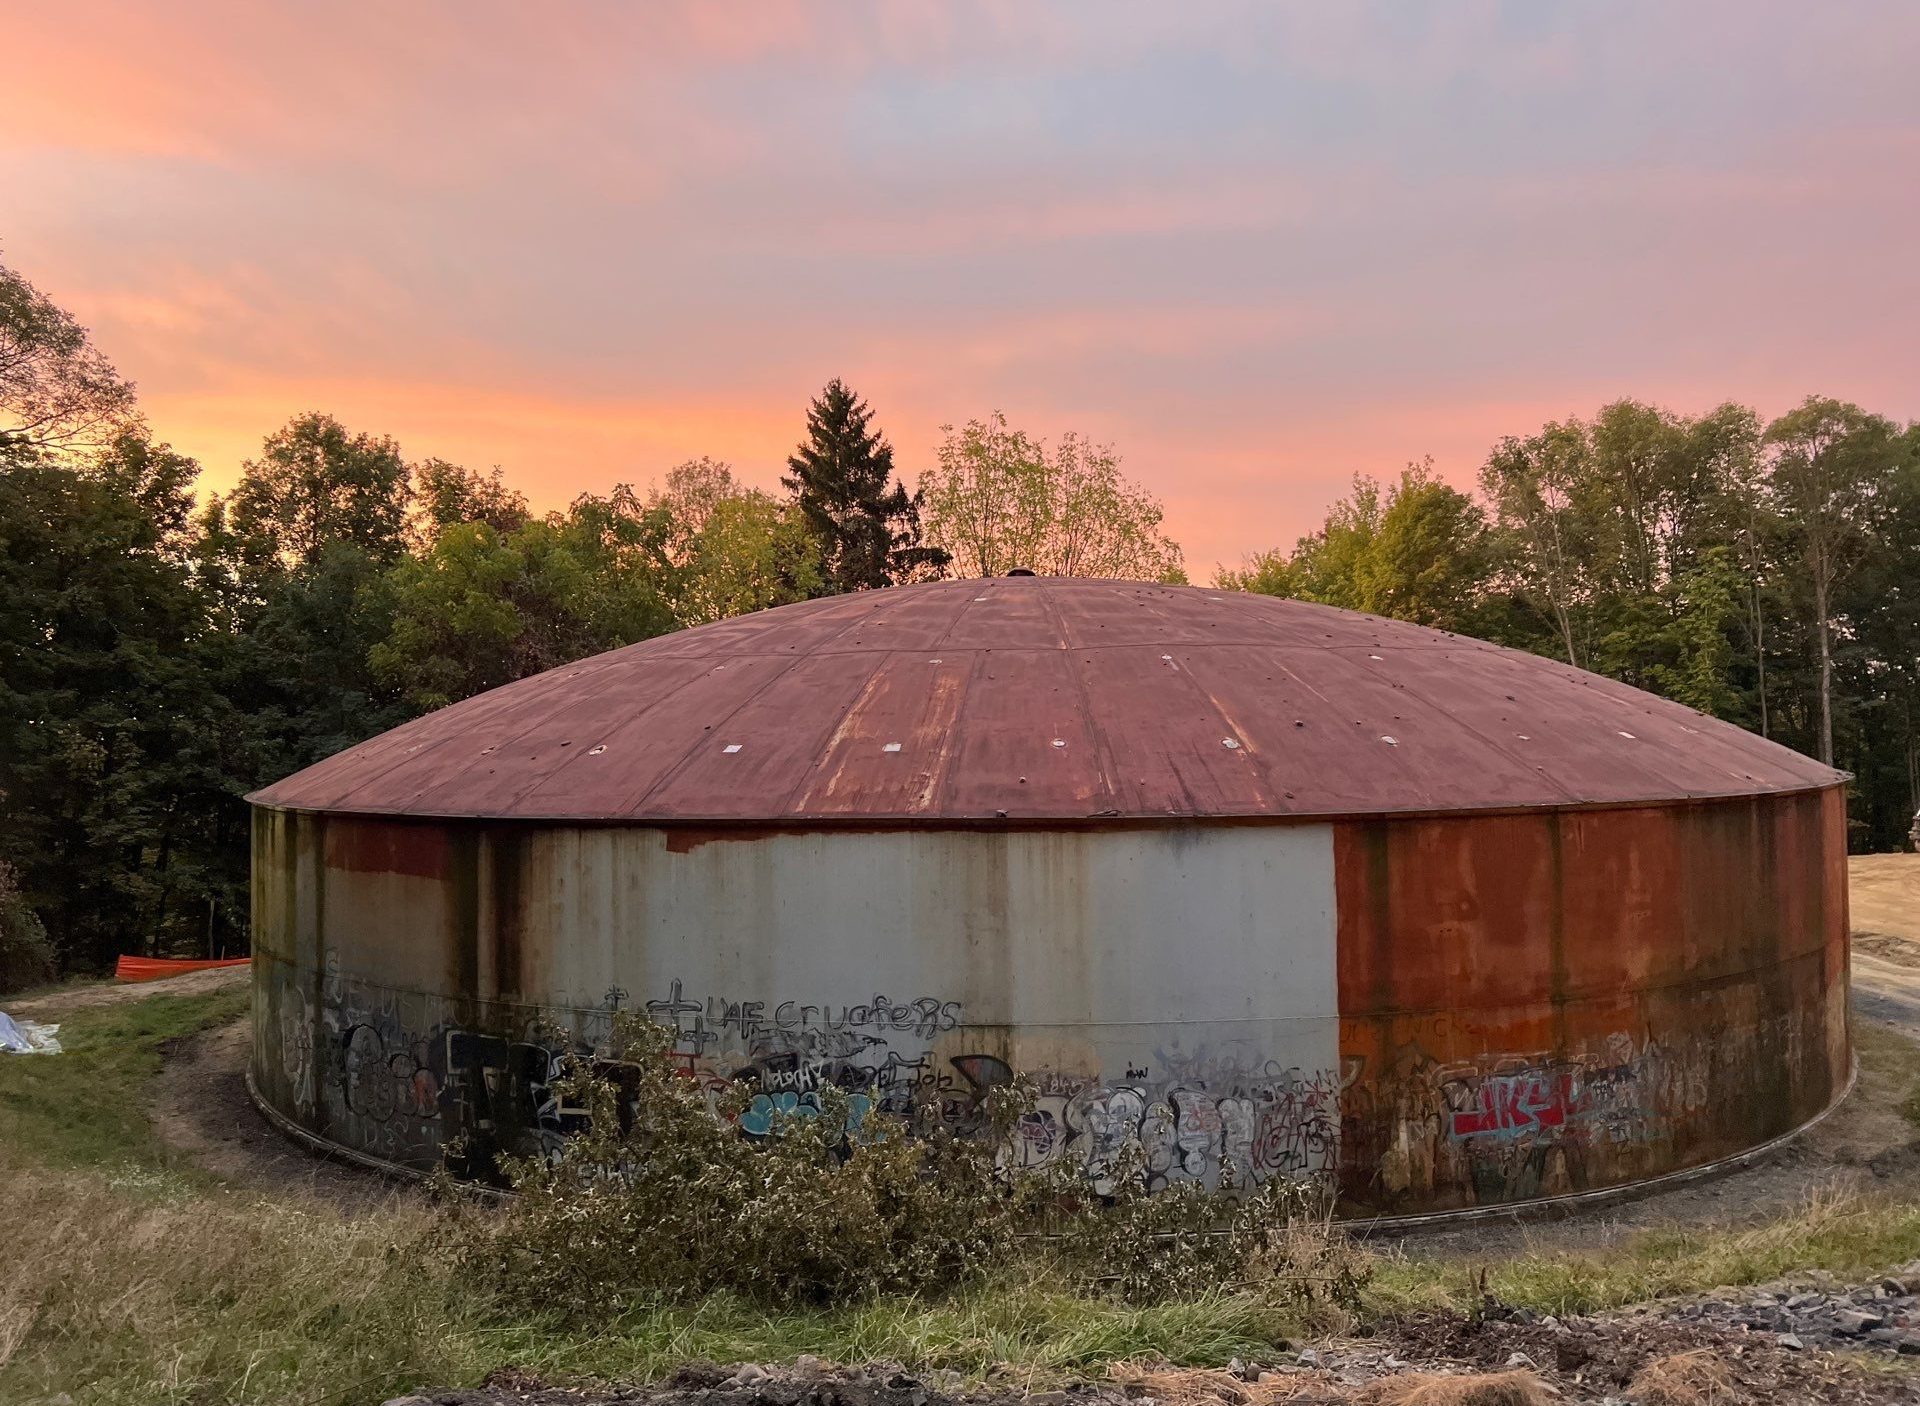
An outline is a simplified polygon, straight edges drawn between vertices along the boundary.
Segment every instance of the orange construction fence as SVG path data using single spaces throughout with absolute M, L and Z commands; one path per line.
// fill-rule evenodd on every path
M 118 958 L 115 975 L 116 980 L 123 982 L 144 982 L 174 976 L 188 972 L 216 968 L 247 965 L 251 958 L 186 960 L 145 958 L 123 955 Z

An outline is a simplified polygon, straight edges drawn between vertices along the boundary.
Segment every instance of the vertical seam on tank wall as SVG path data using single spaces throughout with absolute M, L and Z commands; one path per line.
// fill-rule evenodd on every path
M 635 798 L 620 814 L 622 818 L 633 818 L 650 799 L 691 764 L 700 747 L 697 739 L 642 794 Z M 785 666 L 766 680 L 762 685 L 715 719 L 716 725 L 725 723 L 751 704 L 759 702 L 769 690 L 797 666 L 802 659 L 810 656 L 795 652 L 787 657 Z M 837 642 L 861 624 L 861 618 L 857 616 L 821 643 L 825 645 Z

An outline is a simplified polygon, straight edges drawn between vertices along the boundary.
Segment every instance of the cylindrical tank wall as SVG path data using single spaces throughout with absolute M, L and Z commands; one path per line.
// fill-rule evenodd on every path
M 1850 1073 L 1844 794 L 1839 790 L 1709 805 L 1342 825 L 1337 831 L 1343 1068 L 1341 1181 L 1349 1204 L 1386 1213 L 1424 1212 L 1602 1189 L 1714 1162 L 1767 1142 L 1814 1118 L 1843 1093 Z
M 1020 1131 L 1022 1157 L 1084 1164 L 1097 1186 L 1120 1148 L 1136 1143 L 1155 1182 L 1338 1174 L 1349 1209 L 1411 1213 L 1609 1186 L 1713 1160 L 1807 1121 L 1839 1094 L 1846 1073 L 1844 874 L 1836 792 L 1697 806 L 1434 820 L 1076 830 L 722 831 L 401 821 L 258 810 L 255 831 L 255 1088 L 276 1111 L 328 1142 L 409 1167 L 435 1166 L 443 1143 L 460 1135 L 471 1175 L 491 1175 L 496 1152 L 552 1145 L 576 1117 L 547 1088 L 561 1047 L 604 1040 L 616 1011 L 640 1011 L 676 1028 L 690 1075 L 755 1083 L 748 1132 L 829 1081 L 884 1105 L 932 1095 L 963 1121 L 986 1089 L 1020 1069 L 1036 1077 L 1041 1101 Z

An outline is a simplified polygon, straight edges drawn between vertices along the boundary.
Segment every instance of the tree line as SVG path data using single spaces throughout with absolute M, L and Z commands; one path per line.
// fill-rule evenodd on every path
M 1113 449 L 1069 432 L 1050 444 L 993 416 L 943 428 L 935 458 L 908 488 L 866 401 L 835 380 L 809 405 L 777 494 L 752 488 L 711 458 L 679 464 L 644 492 L 626 484 L 538 514 L 500 472 L 407 457 L 392 439 L 303 413 L 266 437 L 229 494 L 198 494 L 199 465 L 154 436 L 133 393 L 77 322 L 12 269 L 0 264 L 0 991 L 67 969 L 102 969 L 119 952 L 243 951 L 248 937 L 249 791 L 420 713 L 588 654 L 747 611 L 856 589 L 1010 571 L 1184 581 L 1183 560 L 1156 499 L 1122 474 Z M 1920 428 L 1813 398 L 1770 424 L 1733 404 L 1693 419 L 1627 400 L 1494 446 L 1474 494 L 1445 485 L 1425 462 L 1384 483 L 1360 476 L 1315 532 L 1219 574 L 1218 584 L 1387 614 L 1560 657 L 1740 723 L 1853 771 L 1851 842 L 1862 849 L 1897 846 L 1914 808 L 1920 753 L 1913 710 L 1920 655 Z

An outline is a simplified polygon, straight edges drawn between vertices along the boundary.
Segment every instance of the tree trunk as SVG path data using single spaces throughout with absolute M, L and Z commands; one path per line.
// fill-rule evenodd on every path
M 1815 570 L 1814 577 L 1816 624 L 1819 646 L 1820 679 L 1819 692 L 1820 709 L 1819 744 L 1819 759 L 1830 768 L 1833 763 L 1833 739 L 1831 702 L 1832 686 L 1832 667 L 1828 610 L 1828 584 L 1823 571 Z

